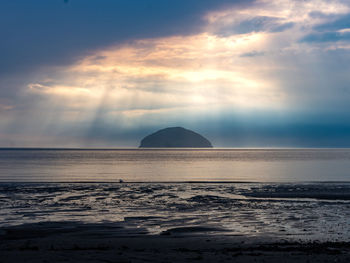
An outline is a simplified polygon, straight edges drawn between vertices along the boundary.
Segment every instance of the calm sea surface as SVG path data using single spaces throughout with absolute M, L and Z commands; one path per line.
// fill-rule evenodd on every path
M 116 182 L 121 179 L 126 182 L 166 182 L 199 181 L 288 182 L 350 181 L 350 149 L 280 149 L 276 150 L 232 149 L 218 149 L 200 150 L 194 149 L 182 150 L 153 150 L 129 149 L 107 150 L 93 150 L 21 149 L 11 150 L 1 149 L 0 154 L 0 181 L 7 182 Z

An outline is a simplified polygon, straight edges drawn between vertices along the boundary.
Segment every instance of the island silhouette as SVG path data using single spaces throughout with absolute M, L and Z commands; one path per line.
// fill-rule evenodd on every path
M 169 147 L 178 148 L 213 148 L 211 142 L 201 135 L 193 131 L 186 129 L 182 127 L 171 127 L 162 129 L 145 137 L 141 141 L 139 148 L 171 148 Z

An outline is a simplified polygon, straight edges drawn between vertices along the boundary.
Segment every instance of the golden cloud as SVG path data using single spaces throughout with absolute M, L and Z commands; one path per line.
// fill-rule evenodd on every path
M 254 61 L 240 57 L 242 53 L 261 48 L 268 44 L 268 34 L 258 33 L 224 37 L 204 33 L 199 35 L 139 40 L 127 45 L 113 47 L 98 51 L 93 54 L 82 59 L 65 71 L 62 78 L 56 81 L 65 84 L 46 85 L 37 83 L 28 85 L 30 90 L 51 96 L 68 96 L 71 100 L 84 96 L 87 105 L 94 105 L 103 103 L 104 107 L 114 110 L 152 110 L 179 107 L 189 107 L 201 105 L 205 107 L 210 105 L 214 107 L 280 107 L 285 103 L 283 93 L 272 81 L 263 77 L 264 71 L 273 69 L 273 64 L 256 65 Z

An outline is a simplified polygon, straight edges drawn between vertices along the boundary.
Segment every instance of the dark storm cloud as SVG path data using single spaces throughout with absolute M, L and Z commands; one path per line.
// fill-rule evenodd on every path
M 0 2 L 0 74 L 34 70 L 38 67 L 48 65 L 60 65 L 68 63 L 90 50 L 116 43 L 138 38 L 143 38 L 174 35 L 184 35 L 196 31 L 200 31 L 203 24 L 202 15 L 207 11 L 229 5 L 249 4 L 248 1 L 221 0 L 217 1 L 205 0 L 185 0 L 181 1 L 163 0 L 101 0 L 97 1 L 89 0 L 74 0 L 69 2 L 40 0 L 33 1 L 21 0 L 5 0 Z

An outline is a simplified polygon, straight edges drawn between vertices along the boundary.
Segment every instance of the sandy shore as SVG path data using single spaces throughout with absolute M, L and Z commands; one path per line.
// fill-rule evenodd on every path
M 143 229 L 126 229 L 118 225 L 108 224 L 84 224 L 67 222 L 65 223 L 49 223 L 31 224 L 0 229 L 0 262 L 350 262 L 350 244 L 345 242 L 297 242 L 290 240 L 277 240 L 271 237 L 260 237 L 230 236 L 217 234 L 209 235 L 210 229 L 200 228 L 179 228 L 168 231 L 160 235 L 150 235 Z

